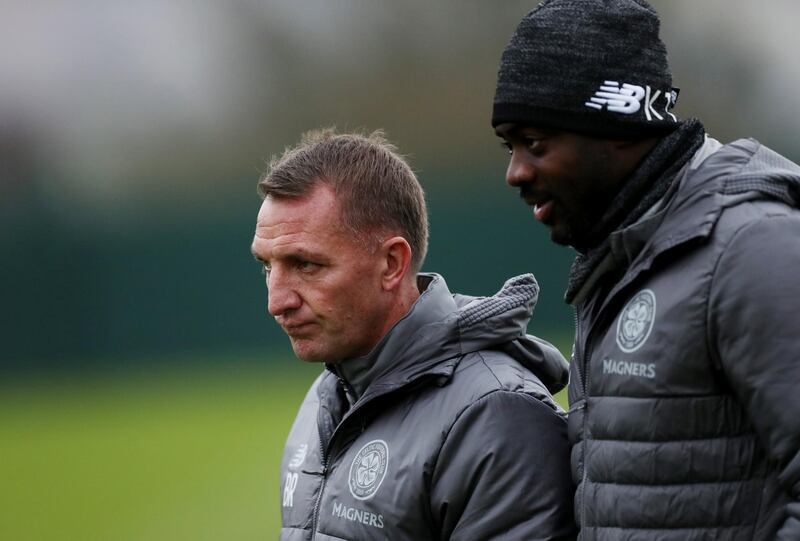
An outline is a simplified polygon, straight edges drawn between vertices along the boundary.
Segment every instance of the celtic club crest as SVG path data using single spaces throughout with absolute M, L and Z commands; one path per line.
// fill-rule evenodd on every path
M 617 326 L 616 343 L 623 352 L 630 353 L 640 348 L 648 338 L 653 326 L 656 312 L 656 298 L 652 290 L 646 289 L 636 294 L 626 305 L 619 317 Z
M 359 500 L 365 500 L 373 497 L 379 488 L 385 476 L 389 460 L 387 444 L 382 440 L 373 440 L 362 447 L 358 452 L 351 465 L 349 477 L 349 488 L 353 497 Z

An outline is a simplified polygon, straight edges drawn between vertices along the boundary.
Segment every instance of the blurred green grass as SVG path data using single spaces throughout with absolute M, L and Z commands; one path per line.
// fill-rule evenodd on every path
M 276 539 L 279 531 L 279 465 L 284 441 L 303 396 L 320 367 L 289 360 L 259 363 L 223 363 L 212 366 L 158 368 L 79 379 L 6 383 L 0 389 L 0 539 L 20 541 L 58 540 L 105 541 L 253 540 Z

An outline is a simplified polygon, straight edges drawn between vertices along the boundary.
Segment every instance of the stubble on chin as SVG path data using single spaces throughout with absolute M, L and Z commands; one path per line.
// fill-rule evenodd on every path
M 570 246 L 571 244 L 570 238 L 562 233 L 556 230 L 552 229 L 550 231 L 550 238 L 551 242 L 557 245 L 562 246 Z
M 567 216 L 562 222 L 550 227 L 550 237 L 552 242 L 558 245 L 572 247 L 581 252 L 585 252 L 586 244 L 588 240 L 594 224 L 591 218 L 584 216 L 577 217 L 573 216 Z
M 300 361 L 312 363 L 315 362 L 320 362 L 318 355 L 314 350 L 313 346 L 303 339 L 290 339 L 292 348 L 295 355 Z
M 562 246 L 571 246 L 574 237 L 573 234 L 573 229 L 570 224 L 562 220 L 560 220 L 555 223 L 546 225 L 548 227 L 550 239 L 552 243 Z

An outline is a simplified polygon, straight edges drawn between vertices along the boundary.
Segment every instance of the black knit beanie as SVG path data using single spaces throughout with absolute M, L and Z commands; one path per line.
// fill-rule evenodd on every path
M 603 137 L 634 138 L 671 132 L 680 121 L 670 111 L 677 97 L 677 90 L 673 89 L 666 48 L 659 36 L 660 21 L 657 12 L 643 0 L 545 0 L 523 18 L 502 55 L 499 71 L 492 118 L 492 126 L 508 123 L 566 130 Z

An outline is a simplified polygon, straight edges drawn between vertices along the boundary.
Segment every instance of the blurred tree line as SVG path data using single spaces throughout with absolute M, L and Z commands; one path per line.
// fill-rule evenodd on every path
M 303 131 L 318 127 L 383 129 L 409 159 L 427 190 L 431 215 L 431 249 L 424 269 L 444 273 L 453 289 L 472 294 L 492 294 L 509 275 L 533 271 L 543 287 L 531 331 L 557 341 L 570 334 L 573 315 L 561 299 L 572 252 L 553 245 L 503 178 L 506 161 L 489 125 L 497 60 L 516 23 L 535 3 L 515 0 L 497 4 L 476 1 L 328 2 L 249 1 L 196 3 L 147 1 L 135 3 L 51 0 L 35 4 L 6 3 L 0 23 L 0 228 L 0 368 L 47 371 L 112 360 L 119 363 L 227 352 L 289 351 L 287 342 L 267 315 L 264 281 L 248 250 L 259 202 L 254 186 L 270 155 L 297 141 Z M 722 140 L 752 135 L 795 160 L 800 159 L 799 104 L 793 97 L 800 84 L 800 68 L 793 57 L 800 39 L 792 27 L 800 8 L 789 0 L 771 2 L 662 0 L 652 2 L 662 12 L 662 35 L 668 46 L 676 85 L 682 89 L 676 113 L 703 119 L 711 134 Z

